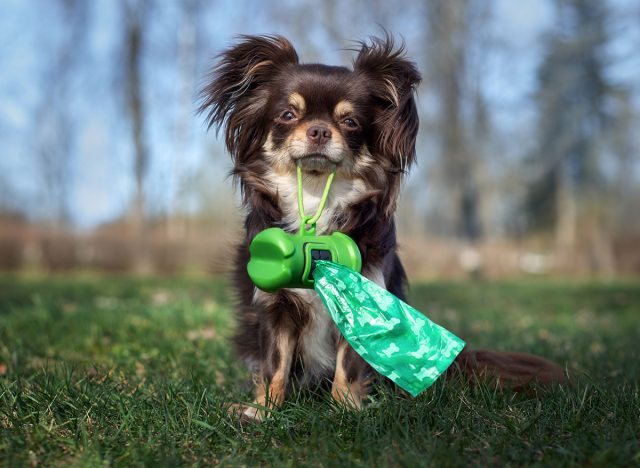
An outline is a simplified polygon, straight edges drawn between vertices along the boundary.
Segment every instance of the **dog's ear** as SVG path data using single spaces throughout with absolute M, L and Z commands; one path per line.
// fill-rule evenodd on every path
M 374 124 L 378 130 L 377 150 L 390 159 L 392 164 L 392 170 L 407 171 L 415 159 L 415 145 L 419 121 L 414 97 L 416 88 L 422 78 L 414 63 L 408 60 L 404 54 L 404 43 L 396 47 L 392 38 L 388 33 L 382 38 L 372 37 L 369 43 L 362 43 L 357 57 L 354 62 L 354 71 L 365 79 L 372 94 L 376 109 Z
M 234 158 L 242 157 L 256 145 L 260 143 L 262 136 L 259 121 L 263 114 L 270 95 L 266 86 L 278 71 L 298 62 L 298 56 L 291 43 L 282 36 L 242 36 L 240 41 L 219 55 L 219 60 L 212 70 L 207 83 L 200 92 L 201 104 L 198 111 L 207 113 L 208 126 L 225 127 L 225 140 L 228 150 Z

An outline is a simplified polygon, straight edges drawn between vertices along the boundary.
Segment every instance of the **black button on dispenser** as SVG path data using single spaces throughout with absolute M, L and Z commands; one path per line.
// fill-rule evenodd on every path
M 315 268 L 315 260 L 321 260 L 332 261 L 332 256 L 330 251 L 328 250 L 315 249 L 311 249 L 310 253 L 311 255 L 311 267 L 309 271 L 309 279 L 313 279 L 312 274 Z

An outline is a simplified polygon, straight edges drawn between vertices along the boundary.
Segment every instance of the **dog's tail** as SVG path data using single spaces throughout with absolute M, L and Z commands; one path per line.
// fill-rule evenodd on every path
M 547 386 L 557 383 L 564 383 L 568 380 L 563 369 L 556 364 L 544 358 L 525 353 L 496 351 L 492 350 L 470 350 L 466 347 L 457 357 L 450 369 L 451 373 L 460 372 L 467 380 L 479 379 L 492 382 L 503 388 L 511 388 L 515 390 L 520 390 L 532 384 Z

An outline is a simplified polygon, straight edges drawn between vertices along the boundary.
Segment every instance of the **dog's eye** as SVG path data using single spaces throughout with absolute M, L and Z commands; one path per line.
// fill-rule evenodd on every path
M 296 119 L 296 115 L 291 111 L 286 111 L 282 113 L 280 117 L 280 120 L 285 121 L 291 121 L 295 119 Z
M 356 120 L 352 118 L 347 118 L 342 121 L 342 123 L 343 125 L 350 129 L 354 129 L 358 128 L 358 124 Z

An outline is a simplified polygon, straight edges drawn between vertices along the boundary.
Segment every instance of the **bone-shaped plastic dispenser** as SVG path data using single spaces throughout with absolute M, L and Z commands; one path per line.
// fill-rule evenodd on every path
M 314 288 L 312 273 L 316 260 L 329 260 L 359 272 L 361 268 L 361 258 L 359 250 L 355 242 L 348 236 L 339 232 L 335 232 L 330 235 L 320 236 L 299 233 L 295 234 L 290 234 L 279 228 L 273 228 L 266 229 L 257 234 L 250 245 L 250 253 L 251 257 L 247 267 L 248 274 L 255 285 L 266 292 L 273 292 L 283 288 Z

